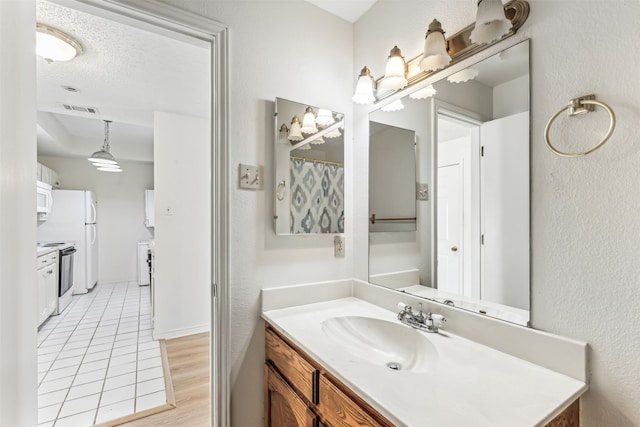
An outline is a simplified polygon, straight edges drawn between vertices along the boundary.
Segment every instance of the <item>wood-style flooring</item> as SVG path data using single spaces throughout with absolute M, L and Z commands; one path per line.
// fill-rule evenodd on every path
M 176 404 L 176 408 L 123 424 L 120 426 L 133 427 L 174 427 L 178 426 L 193 427 L 210 427 L 210 333 L 203 333 L 165 341 L 173 385 Z

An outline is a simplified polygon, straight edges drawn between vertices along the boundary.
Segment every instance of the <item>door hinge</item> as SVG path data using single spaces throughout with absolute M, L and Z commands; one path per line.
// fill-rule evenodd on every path
M 211 290 L 212 296 L 213 298 L 217 297 L 217 285 L 216 283 L 212 283 L 211 286 Z
M 481 245 L 484 245 L 484 234 L 482 234 L 481 237 Z
M 484 146 L 481 146 L 481 157 L 485 156 L 484 155 Z

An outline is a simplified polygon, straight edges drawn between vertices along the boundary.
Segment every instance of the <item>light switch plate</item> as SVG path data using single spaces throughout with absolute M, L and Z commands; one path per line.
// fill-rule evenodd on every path
M 334 256 L 337 257 L 341 257 L 341 258 L 345 257 L 345 240 L 344 236 L 334 236 Z
M 429 200 L 428 189 L 428 184 L 424 184 L 418 183 L 416 185 L 416 199 L 419 200 L 427 201 Z
M 263 179 L 261 167 L 252 165 L 240 164 L 239 167 L 239 188 L 244 189 L 258 190 L 262 188 L 262 183 Z

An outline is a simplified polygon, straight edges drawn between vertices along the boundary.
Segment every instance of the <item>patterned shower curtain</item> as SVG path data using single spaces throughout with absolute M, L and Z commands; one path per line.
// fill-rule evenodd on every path
M 341 166 L 297 159 L 291 159 L 291 234 L 314 233 L 344 233 L 344 168 Z

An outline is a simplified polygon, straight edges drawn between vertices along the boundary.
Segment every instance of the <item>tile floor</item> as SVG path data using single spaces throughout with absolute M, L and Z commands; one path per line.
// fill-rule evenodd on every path
M 136 282 L 99 285 L 87 294 L 74 296 L 72 302 L 60 315 L 50 317 L 41 327 L 38 333 L 38 427 L 86 427 L 162 405 L 166 403 L 166 395 L 159 342 L 152 339 L 151 311 L 148 285 L 140 288 Z

